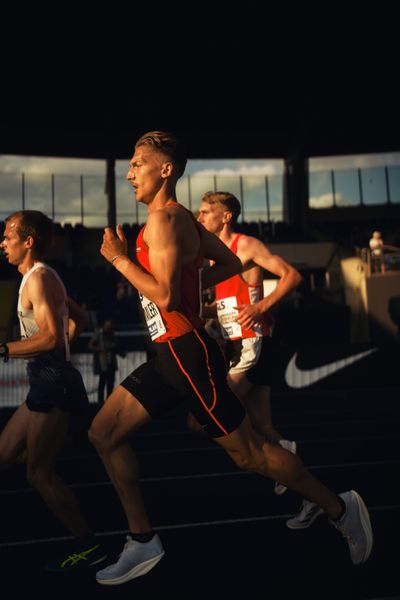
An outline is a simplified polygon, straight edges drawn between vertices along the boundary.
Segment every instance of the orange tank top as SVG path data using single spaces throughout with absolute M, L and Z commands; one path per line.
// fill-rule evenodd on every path
M 180 290 L 181 301 L 178 309 L 169 312 L 159 308 L 139 291 L 139 295 L 147 324 L 152 341 L 159 343 L 181 336 L 204 324 L 204 320 L 200 317 L 202 288 L 201 287 L 201 271 L 203 267 L 204 255 L 204 247 L 198 223 L 190 211 L 178 203 L 177 206 L 188 212 L 193 219 L 199 235 L 200 245 L 198 255 L 194 261 L 182 267 Z M 139 232 L 136 245 L 138 261 L 145 270 L 151 273 L 151 266 L 149 260 L 149 248 L 143 239 L 143 235 L 146 225 Z
M 271 329 L 269 323 L 269 319 L 265 313 L 259 322 L 253 328 L 249 329 L 242 328 L 236 321 L 236 317 L 238 312 L 234 307 L 243 304 L 254 304 L 260 301 L 263 297 L 263 285 L 248 285 L 239 273 L 215 286 L 218 317 L 221 327 L 224 339 L 235 339 L 266 336 L 271 335 Z M 242 234 L 238 234 L 233 241 L 230 249 L 233 253 L 237 254 L 238 241 Z

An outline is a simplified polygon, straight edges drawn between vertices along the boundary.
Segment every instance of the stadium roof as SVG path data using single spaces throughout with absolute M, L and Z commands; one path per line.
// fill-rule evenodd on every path
M 350 47 L 344 42 L 342 29 L 336 43 L 315 34 L 307 43 L 300 38 L 289 46 L 287 30 L 284 44 L 272 46 L 266 43 L 267 24 L 263 23 L 264 38 L 243 27 L 240 35 L 211 37 L 206 29 L 200 38 L 189 34 L 174 41 L 133 40 L 129 53 L 117 53 L 112 43 L 92 46 L 93 40 L 77 40 L 71 30 L 67 52 L 61 52 L 57 29 L 50 44 L 42 42 L 39 36 L 27 50 L 19 69 L 17 61 L 3 66 L 0 153 L 13 154 L 106 158 L 125 158 L 130 156 L 135 140 L 144 132 L 153 129 L 172 130 L 186 138 L 190 158 L 218 158 L 287 157 L 298 153 L 308 156 L 400 151 L 400 126 L 397 82 L 396 52 L 387 44 L 383 47 L 371 43 Z

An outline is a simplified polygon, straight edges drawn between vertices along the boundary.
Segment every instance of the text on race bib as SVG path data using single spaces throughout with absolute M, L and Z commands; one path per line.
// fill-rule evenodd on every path
M 217 309 L 218 319 L 222 329 L 222 334 L 225 339 L 234 338 L 238 338 L 242 336 L 242 328 L 236 321 L 238 312 L 235 308 L 237 305 L 237 298 L 234 296 L 217 300 Z
M 149 332 L 152 340 L 154 340 L 160 337 L 167 332 L 161 315 L 157 306 L 151 301 L 139 292 L 139 298 L 143 309 L 144 315 Z

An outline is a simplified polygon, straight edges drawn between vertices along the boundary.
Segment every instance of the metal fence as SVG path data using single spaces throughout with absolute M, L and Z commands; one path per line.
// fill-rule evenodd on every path
M 28 381 L 26 373 L 26 361 L 21 359 L 13 359 L 6 363 L 0 362 L 0 408 L 5 407 L 16 407 L 20 405 L 25 401 L 28 390 Z M 72 361 L 81 373 L 83 378 L 90 402 L 93 403 L 97 402 L 97 394 L 98 380 L 99 376 L 94 374 L 93 363 L 93 353 L 80 353 L 72 355 Z M 128 352 L 124 358 L 118 356 L 118 369 L 115 382 L 116 385 L 147 359 L 147 354 L 143 351 L 137 351 L 133 352 Z
M 104 175 L 67 175 L 20 173 L 0 173 L 0 221 L 14 210 L 29 209 L 40 210 L 61 224 L 70 223 L 74 225 L 79 223 L 87 227 L 103 227 L 107 225 L 107 202 Z M 194 174 L 183 178 L 178 182 L 177 193 L 180 202 L 194 212 L 199 208 L 201 198 L 205 192 L 212 190 L 226 190 L 236 195 L 241 202 L 242 210 L 240 221 L 281 221 L 283 216 L 283 180 L 280 174 L 267 176 L 235 175 L 206 176 Z M 134 195 L 125 177 L 116 176 L 117 223 L 143 224 L 146 218 L 146 207 L 135 202 Z
M 0 221 L 14 210 L 33 208 L 45 212 L 55 221 L 61 223 L 81 224 L 87 227 L 103 227 L 107 225 L 107 202 L 104 175 L 63 175 L 1 172 L 0 177 Z M 400 165 L 326 170 L 312 170 L 312 159 L 309 175 L 309 207 L 315 209 L 338 207 L 400 204 Z M 180 202 L 195 213 L 204 193 L 211 190 L 225 190 L 235 194 L 241 202 L 242 212 L 239 222 L 274 222 L 283 221 L 283 175 L 278 173 L 273 175 L 211 175 L 195 174 L 184 177 L 178 182 L 177 193 Z M 123 176 L 116 176 L 117 223 L 143 224 L 146 218 L 146 207 L 135 202 L 132 190 Z
M 355 168 L 319 171 L 314 172 L 310 170 L 309 177 L 309 208 L 320 209 L 336 207 L 361 206 L 400 204 L 400 166 L 396 165 L 365 168 Z

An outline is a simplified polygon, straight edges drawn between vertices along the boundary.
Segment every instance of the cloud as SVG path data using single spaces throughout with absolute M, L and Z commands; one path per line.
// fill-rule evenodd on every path
M 381 154 L 344 155 L 342 156 L 333 156 L 314 158 L 310 158 L 310 172 L 325 171 L 358 168 L 363 169 L 376 167 L 393 166 L 398 166 L 400 163 L 400 153 L 383 153 Z
M 232 167 L 216 168 L 207 168 L 191 173 L 191 176 L 224 176 L 273 176 L 279 174 L 276 166 L 269 164 L 265 164 L 261 165 L 248 165 Z
M 329 208 L 333 207 L 333 193 L 326 193 L 328 194 L 323 194 L 317 197 L 316 196 L 310 197 L 309 202 L 309 207 L 317 209 Z M 336 206 L 348 206 L 352 203 L 349 201 L 340 194 L 335 194 L 335 200 Z
M 283 173 L 283 161 L 278 159 L 274 160 L 256 159 L 237 159 L 233 160 L 227 159 L 192 159 L 188 161 L 185 175 L 214 176 L 236 176 L 240 175 L 261 176 L 271 176 Z
M 27 156 L 0 155 L 0 173 L 7 173 L 44 174 L 53 174 L 100 175 L 105 175 L 105 160 L 83 159 L 59 158 Z

